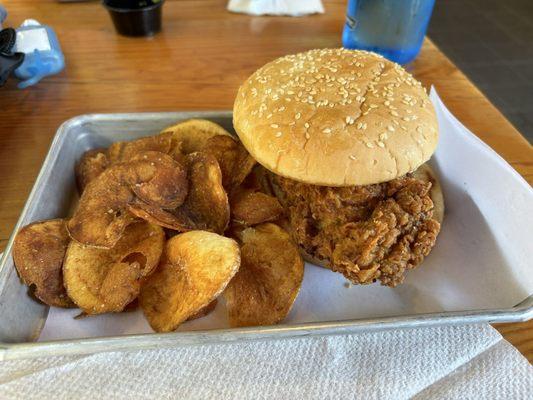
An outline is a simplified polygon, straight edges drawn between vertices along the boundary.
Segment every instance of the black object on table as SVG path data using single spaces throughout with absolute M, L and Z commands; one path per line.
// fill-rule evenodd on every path
M 127 36 L 149 36 L 153 35 L 161 30 L 162 8 L 164 0 L 103 0 L 103 4 L 107 9 L 112 19 L 114 25 L 118 33 Z
M 12 50 L 15 44 L 16 38 L 16 31 L 11 28 L 7 28 L 0 31 L 0 87 L 3 86 L 11 74 L 21 65 L 24 60 L 24 53 L 12 53 Z

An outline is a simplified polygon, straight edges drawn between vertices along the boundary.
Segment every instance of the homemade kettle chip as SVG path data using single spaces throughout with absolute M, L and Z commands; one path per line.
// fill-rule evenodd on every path
M 13 254 L 14 262 L 20 277 L 26 285 L 32 287 L 34 296 L 47 305 L 59 307 L 70 307 L 75 306 L 67 295 L 63 283 L 63 274 L 62 269 L 65 253 L 70 240 L 63 218 L 32 223 L 20 229 L 15 238 L 13 246 Z
M 222 176 L 220 168 L 215 158 L 208 154 L 201 152 L 196 152 L 188 155 L 186 159 L 188 167 L 188 173 L 190 182 L 189 193 L 183 205 L 179 210 L 179 214 L 183 214 L 193 220 L 197 229 L 206 230 L 222 234 L 228 225 L 230 217 L 229 201 L 226 193 L 222 185 Z
M 82 244 L 103 248 L 111 248 L 120 238 L 125 228 L 134 221 L 134 217 L 127 211 L 127 205 L 137 200 L 137 193 L 145 202 L 159 206 L 172 206 L 182 201 L 185 189 L 184 184 L 184 173 L 180 165 L 169 156 L 158 152 L 146 152 L 138 154 L 135 159 L 125 163 L 119 163 L 108 168 L 87 186 L 80 199 L 78 207 L 72 218 L 67 224 L 67 228 L 71 237 Z
M 170 137 L 174 145 L 180 143 L 180 148 L 184 155 L 202 150 L 208 140 L 209 139 L 214 136 L 223 135 L 231 137 L 231 134 L 219 125 L 208 120 L 198 119 L 191 119 L 166 128 L 162 130 L 159 136 L 166 137 Z
M 187 195 L 188 190 L 187 171 L 177 162 L 171 157 L 162 153 L 153 151 L 139 153 L 131 159 L 133 161 L 139 160 L 148 162 L 152 165 L 161 167 L 155 176 L 151 180 L 141 183 L 136 183 L 132 189 L 139 199 L 149 204 L 163 208 L 171 209 L 180 206 L 184 201 Z
M 129 161 L 140 153 L 148 151 L 154 151 L 167 154 L 171 151 L 172 142 L 171 137 L 163 135 L 156 135 L 125 142 L 114 142 L 109 148 L 107 152 L 110 163 L 113 164 Z
M 255 166 L 256 162 L 249 154 L 241 143 L 229 136 L 218 135 L 208 139 L 202 151 L 213 155 L 217 160 L 221 168 L 223 185 L 227 192 L 230 193 L 240 185 Z
M 237 271 L 240 264 L 240 254 L 238 244 L 233 240 L 207 231 L 191 231 L 176 236 L 167 241 L 163 257 L 159 266 L 154 273 L 143 282 L 139 297 L 140 305 L 148 321 L 153 329 L 158 332 L 167 332 L 175 330 L 179 325 L 208 305 L 220 294 Z
M 232 196 L 231 203 L 232 221 L 240 225 L 251 226 L 266 222 L 277 220 L 279 218 L 283 215 L 283 209 L 276 198 L 263 193 L 245 189 L 239 191 Z
M 216 160 L 212 155 L 201 152 L 190 153 L 184 158 L 188 168 L 189 184 L 188 194 L 181 206 L 173 210 L 165 211 L 147 204 L 137 203 L 128 205 L 128 209 L 133 215 L 164 227 L 182 232 L 193 230 L 206 230 L 218 233 L 223 233 L 228 225 L 230 216 L 229 201 L 226 193 L 222 185 L 221 171 Z
M 109 165 L 109 161 L 106 149 L 99 148 L 87 151 L 82 156 L 82 157 L 76 166 L 75 171 L 77 185 L 80 195 L 87 185 L 104 171 Z
M 240 233 L 241 247 L 241 267 L 224 292 L 229 315 L 229 322 L 232 327 L 267 325 L 277 324 L 287 316 L 297 296 L 302 283 L 304 271 L 304 264 L 297 247 L 291 240 L 288 233 L 273 223 L 266 223 L 246 229 Z
M 69 297 L 87 314 L 99 314 L 109 312 L 120 312 L 138 296 L 140 288 L 141 279 L 151 274 L 159 262 L 163 249 L 165 238 L 162 228 L 143 221 L 134 223 L 128 226 L 115 246 L 110 249 L 100 249 L 83 245 L 72 240 L 68 248 L 63 266 L 64 282 Z

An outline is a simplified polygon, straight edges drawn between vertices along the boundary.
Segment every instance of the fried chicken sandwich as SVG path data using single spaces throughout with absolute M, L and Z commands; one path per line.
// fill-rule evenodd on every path
M 384 285 L 395 286 L 403 281 L 405 272 L 419 265 L 435 245 L 443 215 L 443 199 L 436 176 L 426 163 L 434 152 L 438 141 L 438 128 L 434 109 L 422 85 L 400 66 L 370 52 L 339 49 L 321 49 L 283 57 L 267 64 L 258 70 L 240 87 L 234 106 L 234 127 L 244 146 L 265 170 L 263 187 L 277 197 L 286 212 L 286 226 L 307 260 L 342 274 L 354 284 L 367 284 L 378 280 Z

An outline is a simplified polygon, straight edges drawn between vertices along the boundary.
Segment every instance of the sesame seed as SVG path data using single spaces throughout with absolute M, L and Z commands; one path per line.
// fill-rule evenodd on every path
M 109 209 L 108 212 L 110 214 L 111 214 L 115 211 L 113 209 Z
M 309 123 L 305 123 L 304 126 L 307 130 L 310 126 Z
M 387 133 L 383 133 L 379 135 L 379 139 L 382 141 L 388 138 L 388 137 Z
M 379 141 L 377 143 L 379 147 L 384 148 L 385 146 L 383 142 Z
M 310 135 L 309 132 L 305 132 L 305 137 L 308 141 L 310 139 Z
M 356 157 L 354 155 L 350 155 L 349 158 L 353 160 L 356 160 Z
M 270 119 L 273 115 L 274 114 L 269 114 L 265 117 L 268 119 Z
M 345 120 L 347 125 L 348 124 L 349 124 L 351 119 L 348 115 Z
M 421 126 L 417 126 L 416 130 L 418 133 L 422 133 L 422 127 Z
M 325 128 L 322 132 L 327 134 L 331 133 L 331 129 L 329 128 Z
M 399 115 L 396 111 L 392 111 L 389 113 L 393 116 L 398 117 Z
M 387 128 L 388 131 L 393 132 L 395 131 L 395 128 L 392 126 L 390 124 Z
M 366 146 L 369 148 L 373 148 L 374 147 L 372 143 L 368 142 L 366 142 Z
M 301 113 L 298 112 L 295 116 L 295 120 L 296 118 L 297 120 L 301 118 Z
M 274 135 L 279 138 L 280 137 L 282 136 L 282 132 L 278 132 Z
M 408 122 L 406 121 L 410 121 L 410 118 L 408 117 L 403 117 L 402 120 Z
M 390 100 L 389 102 L 388 100 L 384 102 L 385 107 L 386 106 L 389 106 L 390 104 Z
M 279 128 L 279 125 L 277 124 L 271 124 L 271 127 L 277 129 L 275 128 Z

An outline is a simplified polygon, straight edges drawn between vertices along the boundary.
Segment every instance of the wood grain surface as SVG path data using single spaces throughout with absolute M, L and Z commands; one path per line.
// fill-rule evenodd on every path
M 0 207 L 0 250 L 4 248 L 30 191 L 57 127 L 66 119 L 80 114 L 102 112 L 170 111 L 196 109 L 230 109 L 239 84 L 259 66 L 279 56 L 309 49 L 340 46 L 346 0 L 324 0 L 326 14 L 299 18 L 273 17 L 254 17 L 228 13 L 225 8 L 228 0 L 167 0 L 164 6 L 163 32 L 151 38 L 128 38 L 117 35 L 105 10 L 98 1 L 61 4 L 51 0 L 3 0 L 9 14 L 5 26 L 18 26 L 25 18 L 34 18 L 52 26 L 58 34 L 66 58 L 67 68 L 60 74 L 46 79 L 37 85 L 25 90 L 17 90 L 13 79 L 0 92 Z M 533 148 L 482 94 L 430 41 L 426 40 L 420 56 L 408 69 L 427 86 L 434 85 L 450 110 L 471 130 L 506 159 L 529 183 L 533 182 Z M 531 361 L 533 357 L 533 322 L 501 325 L 496 328 Z

